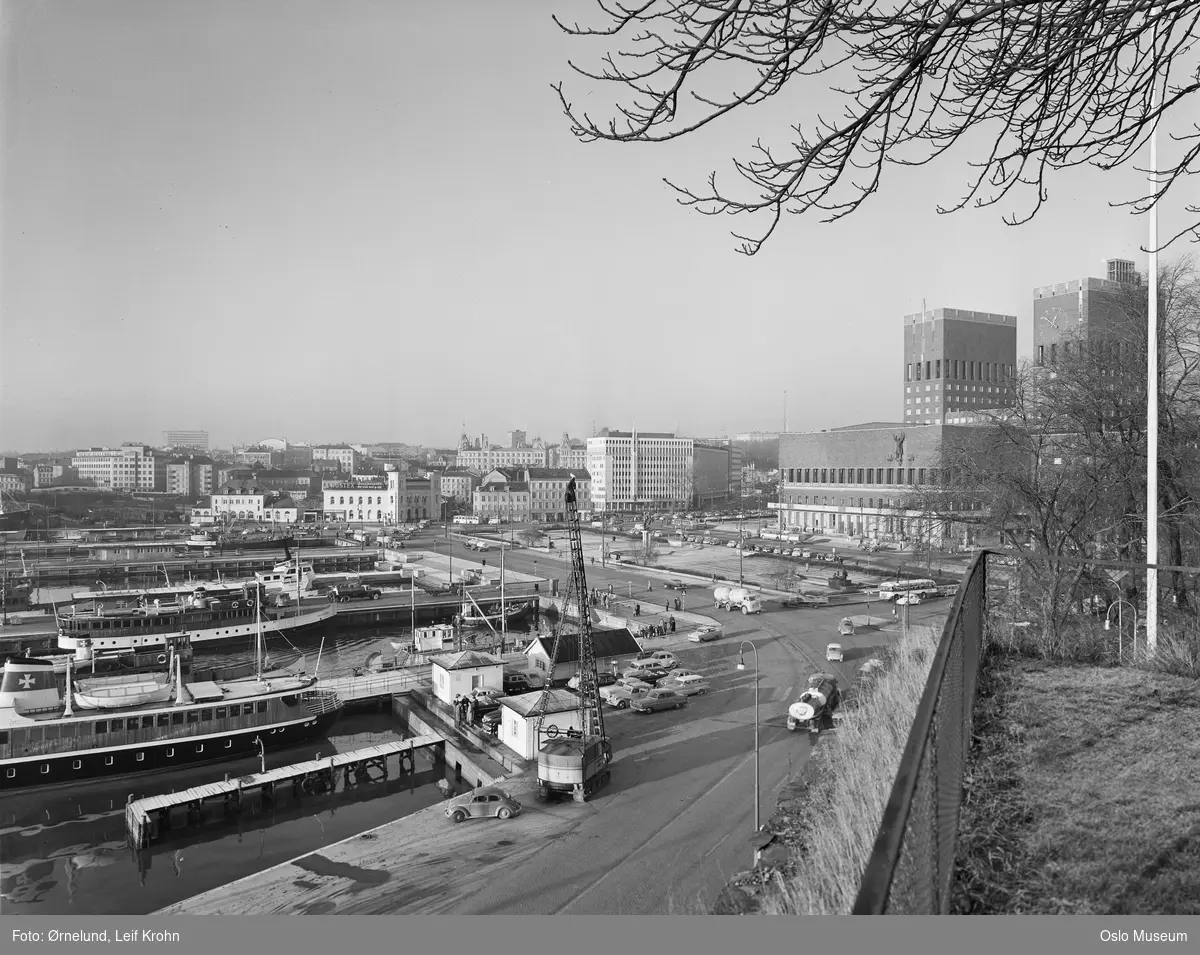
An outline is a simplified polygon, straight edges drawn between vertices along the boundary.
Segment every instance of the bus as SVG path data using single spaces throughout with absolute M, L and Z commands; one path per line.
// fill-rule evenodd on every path
M 881 584 L 880 597 L 885 600 L 894 600 L 898 597 L 915 593 L 920 596 L 937 596 L 938 588 L 934 580 L 928 579 L 913 579 L 892 581 Z
M 460 514 L 453 517 L 453 524 L 460 524 L 475 525 L 479 523 L 479 520 L 473 515 Z

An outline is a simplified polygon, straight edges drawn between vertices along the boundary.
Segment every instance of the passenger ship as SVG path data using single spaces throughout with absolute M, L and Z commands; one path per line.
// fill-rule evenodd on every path
M 210 597 L 204 588 L 198 588 L 191 596 L 182 595 L 173 603 L 142 599 L 137 606 L 108 608 L 98 601 L 92 609 L 77 608 L 57 615 L 59 649 L 76 652 L 83 648 L 98 651 L 167 651 L 171 636 L 185 635 L 193 646 L 246 639 L 256 633 L 260 612 L 263 623 L 273 630 L 290 633 L 319 624 L 336 616 L 336 605 L 326 596 L 302 597 L 298 600 L 286 594 L 267 595 L 261 586 L 244 585 L 239 592 L 227 593 L 218 598 Z
M 272 673 L 234 681 L 185 683 L 179 659 L 173 660 L 174 675 L 163 679 L 140 677 L 80 682 L 77 687 L 69 666 L 61 689 L 53 660 L 7 657 L 0 680 L 0 791 L 120 776 L 248 756 L 297 743 L 326 733 L 339 716 L 343 703 L 334 691 L 314 689 L 316 677 Z

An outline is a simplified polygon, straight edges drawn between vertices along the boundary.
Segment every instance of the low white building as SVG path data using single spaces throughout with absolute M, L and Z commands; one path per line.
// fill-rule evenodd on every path
M 503 660 L 490 654 L 470 650 L 431 658 L 432 680 L 435 697 L 450 706 L 457 695 L 470 695 L 472 690 L 483 688 L 494 689 L 498 692 L 503 693 Z
M 263 520 L 278 523 L 295 523 L 299 521 L 300 509 L 296 502 L 291 497 L 284 497 L 265 505 Z
M 542 728 L 542 739 L 538 740 L 539 705 L 544 693 L 540 691 L 508 697 L 501 701 L 501 718 L 498 735 L 500 741 L 526 760 L 536 759 L 541 743 L 556 735 L 563 735 L 567 729 L 582 730 L 582 715 L 579 710 L 579 696 L 562 688 L 548 691 Z
M 564 683 L 577 674 L 579 661 L 579 633 L 560 633 L 558 658 L 553 674 L 549 672 L 554 647 L 552 637 L 536 637 L 525 650 L 529 668 L 553 683 Z M 593 644 L 598 670 L 608 670 L 615 673 L 624 670 L 641 651 L 641 645 L 627 628 L 615 629 L 593 629 L 592 634 Z
M 262 521 L 266 503 L 269 496 L 264 489 L 251 483 L 231 482 L 215 490 L 211 497 L 211 506 L 219 521 L 225 515 L 229 515 L 230 519 L 258 521 Z

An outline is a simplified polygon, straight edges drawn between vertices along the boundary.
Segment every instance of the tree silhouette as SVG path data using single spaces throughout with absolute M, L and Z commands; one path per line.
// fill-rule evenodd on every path
M 749 158 L 734 160 L 734 170 L 749 189 L 740 198 L 717 184 L 714 172 L 702 192 L 667 181 L 682 204 L 710 215 L 764 213 L 768 224 L 753 237 L 734 232 L 744 254 L 754 255 L 787 213 L 820 211 L 828 222 L 849 215 L 880 188 L 885 164 L 924 166 L 964 139 L 976 151 L 965 193 L 944 212 L 995 204 L 1018 188 L 1031 194 L 1025 211 L 1004 215 L 1010 225 L 1030 220 L 1045 200 L 1048 172 L 1085 164 L 1107 170 L 1130 163 L 1160 117 L 1182 113 L 1191 120 L 1190 131 L 1173 137 L 1182 154 L 1162 169 L 1146 194 L 1121 204 L 1139 213 L 1163 198 L 1185 174 L 1200 172 L 1200 128 L 1194 121 L 1200 77 L 1192 52 L 1200 5 L 1188 0 L 897 0 L 885 10 L 872 3 L 825 0 L 648 0 L 629 6 L 598 2 L 609 22 L 594 28 L 554 21 L 569 35 L 609 38 L 621 48 L 604 54 L 599 71 L 568 64 L 584 77 L 617 87 L 616 119 L 597 122 L 568 99 L 561 82 L 554 86 L 575 135 L 583 141 L 660 142 L 679 138 L 787 91 L 799 101 L 827 88 L 846 97 L 842 117 L 794 123 L 782 148 L 755 141 Z M 1186 233 L 1200 241 L 1200 221 L 1169 237 L 1164 247 Z

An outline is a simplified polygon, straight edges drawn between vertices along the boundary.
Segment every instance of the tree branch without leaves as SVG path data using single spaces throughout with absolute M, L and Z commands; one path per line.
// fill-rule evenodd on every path
M 1130 163 L 1160 117 L 1195 106 L 1200 69 L 1173 81 L 1171 70 L 1187 59 L 1200 19 L 1196 0 L 895 0 L 889 13 L 867 0 L 654 0 L 632 7 L 601 3 L 608 25 L 592 28 L 555 22 L 570 35 L 610 37 L 623 42 L 621 51 L 604 55 L 599 72 L 569 65 L 583 77 L 622 88 L 616 107 L 620 118 L 599 122 L 572 106 L 560 82 L 554 86 L 575 135 L 584 141 L 659 142 L 679 138 L 787 90 L 802 101 L 817 78 L 849 71 L 845 117 L 791 126 L 795 138 L 786 154 L 756 141 L 749 159 L 734 159 L 734 169 L 749 191 L 741 198 L 717 186 L 715 172 L 702 192 L 667 181 L 681 203 L 709 215 L 764 213 L 768 224 L 753 237 L 735 233 L 745 254 L 754 255 L 777 227 L 783 214 L 821 210 L 828 222 L 850 214 L 880 187 L 885 163 L 924 166 L 974 130 L 988 143 L 959 202 L 938 212 L 993 205 L 1020 188 L 1032 192 L 1027 210 L 1003 217 L 1011 225 L 1030 220 L 1046 199 L 1047 173 L 1086 163 L 1105 170 Z M 1120 204 L 1139 212 L 1166 197 L 1181 178 L 1200 171 L 1200 127 L 1193 120 L 1188 133 L 1172 137 L 1183 149 L 1178 161 L 1159 171 L 1149 193 Z M 720 97 L 698 88 L 701 79 L 726 83 L 729 71 L 739 75 L 734 91 Z M 1163 248 L 1185 234 L 1200 242 L 1200 219 L 1167 240 Z M 1200 205 L 1184 208 L 1200 217 Z

